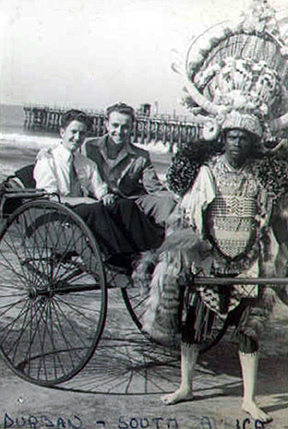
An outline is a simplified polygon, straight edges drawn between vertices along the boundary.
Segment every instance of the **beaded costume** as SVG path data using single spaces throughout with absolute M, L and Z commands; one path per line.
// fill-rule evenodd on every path
M 191 322 L 187 316 L 190 307 L 195 306 L 193 342 L 202 342 L 209 333 L 206 329 L 212 311 L 223 317 L 227 317 L 245 298 L 249 306 L 260 304 L 258 285 L 237 285 L 237 277 L 271 277 L 275 275 L 274 268 L 275 250 L 278 246 L 272 230 L 269 225 L 275 195 L 266 188 L 254 172 L 259 168 L 257 160 L 253 163 L 248 160 L 240 169 L 234 170 L 223 154 L 214 158 L 201 167 L 192 187 L 185 195 L 174 214 L 174 222 L 168 234 L 166 241 L 172 236 L 178 234 L 184 227 L 188 235 L 190 246 L 184 243 L 178 250 L 169 250 L 161 254 L 152 279 L 150 295 L 150 304 L 146 313 L 144 328 L 156 339 L 161 342 L 170 344 L 179 342 L 181 326 Z M 200 274 L 210 277 L 235 277 L 235 285 L 227 287 L 220 283 L 218 287 L 201 286 L 187 288 L 186 295 L 180 304 L 181 297 L 180 288 L 183 282 L 192 283 L 192 275 Z M 237 322 L 239 330 L 251 332 L 256 335 L 254 326 L 249 315 L 250 311 L 244 311 L 241 320 Z M 256 311 L 261 324 L 270 310 L 267 302 L 265 310 Z M 182 305 L 182 322 L 179 320 Z M 184 341 L 191 342 L 189 336 Z M 200 243 L 205 243 L 203 248 Z
M 216 195 L 210 206 L 207 217 L 207 228 L 210 233 L 211 239 L 220 253 L 229 258 L 233 259 L 247 253 L 255 243 L 255 239 L 257 223 L 255 218 L 259 209 L 257 205 L 257 196 L 259 193 L 259 187 L 252 173 L 250 164 L 246 164 L 237 170 L 229 166 L 223 155 L 212 166 L 212 173 L 215 181 Z
M 188 217 L 188 223 L 205 239 L 209 240 L 212 246 L 208 256 L 202 261 L 198 259 L 198 264 L 191 260 L 191 270 L 195 275 L 200 272 L 206 276 L 221 277 L 229 276 L 237 278 L 239 274 L 243 277 L 273 276 L 272 246 L 277 246 L 276 240 L 268 227 L 274 196 L 265 189 L 255 174 L 253 164 L 249 160 L 239 169 L 234 169 L 228 162 L 224 154 L 213 159 L 206 165 L 201 167 L 197 178 L 190 192 L 188 192 L 182 202 L 181 207 Z M 225 287 L 221 284 L 217 287 L 199 287 L 195 290 L 190 290 L 189 305 L 197 305 L 196 325 L 200 328 L 206 324 L 209 316 L 205 307 L 221 316 L 225 316 L 236 308 L 244 298 L 254 299 L 254 302 L 258 297 L 258 285 L 245 285 L 237 286 L 237 280 L 234 286 Z M 200 295 L 202 304 L 201 306 L 197 300 L 196 293 Z M 243 320 L 240 328 L 245 330 Z M 195 335 L 200 337 L 199 331 Z M 266 267 L 263 267 L 264 259 Z M 248 324 L 248 318 L 244 322 Z
M 201 141 L 188 143 L 180 148 L 168 171 L 167 177 L 170 188 L 181 196 L 182 200 L 172 215 L 166 241 L 162 248 L 151 280 L 149 297 L 144 322 L 144 329 L 160 342 L 175 343 L 179 340 L 182 326 L 182 342 L 202 342 L 212 313 L 224 315 L 235 313 L 241 306 L 241 311 L 237 316 L 236 323 L 238 330 L 253 338 L 257 337 L 257 328 L 267 316 L 268 305 L 263 298 L 263 292 L 259 295 L 258 286 L 237 286 L 237 277 L 275 277 L 275 260 L 279 246 L 273 232 L 271 219 L 282 198 L 288 191 L 288 177 L 287 150 L 283 159 L 276 149 L 284 145 L 282 131 L 288 124 L 288 60 L 288 51 L 281 37 L 274 10 L 269 7 L 266 1 L 254 0 L 252 7 L 239 23 L 224 24 L 211 29 L 211 38 L 206 33 L 194 39 L 186 57 L 184 74 L 186 91 L 184 102 L 191 111 L 195 122 L 199 124 Z M 233 169 L 228 163 L 221 145 L 222 132 L 233 130 L 243 130 L 253 136 L 253 154 L 239 169 Z M 191 275 L 202 275 L 216 277 L 235 277 L 235 285 L 228 287 L 190 287 L 183 297 L 181 285 L 191 283 Z M 259 347 L 256 343 L 247 353 L 254 352 Z M 190 307 L 195 308 L 189 321 Z M 193 322 L 193 330 L 188 326 Z

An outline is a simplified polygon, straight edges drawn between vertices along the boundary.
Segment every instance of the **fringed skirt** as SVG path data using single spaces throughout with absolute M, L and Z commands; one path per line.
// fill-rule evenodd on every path
M 229 311 L 229 300 L 233 286 L 229 288 L 221 286 L 221 292 L 218 296 L 218 305 L 212 310 L 203 299 L 199 290 L 197 291 L 187 291 L 186 296 L 184 300 L 182 322 L 182 342 L 189 344 L 196 344 L 200 345 L 208 341 L 217 318 L 227 320 L 226 326 L 234 326 L 233 337 L 238 343 L 240 352 L 251 353 L 258 351 L 258 339 L 264 324 L 269 316 L 270 311 L 268 307 L 263 305 L 262 301 L 258 298 L 242 298 L 237 305 L 233 305 L 233 310 Z

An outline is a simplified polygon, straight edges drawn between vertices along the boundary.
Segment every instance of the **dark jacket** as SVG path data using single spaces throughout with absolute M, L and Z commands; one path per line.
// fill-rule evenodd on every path
M 84 150 L 87 157 L 93 160 L 97 164 L 101 177 L 108 185 L 110 191 L 131 198 L 137 198 L 146 194 L 153 194 L 166 189 L 160 181 L 153 166 L 148 152 L 130 143 L 125 146 L 120 152 L 115 160 L 109 160 L 107 152 L 107 140 L 110 138 L 108 134 L 100 138 L 92 139 L 86 141 Z

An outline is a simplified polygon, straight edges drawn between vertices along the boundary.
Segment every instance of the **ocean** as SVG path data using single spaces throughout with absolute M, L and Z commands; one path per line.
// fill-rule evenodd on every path
M 42 133 L 37 131 L 28 130 L 24 128 L 24 122 L 25 118 L 24 113 L 24 106 L 14 105 L 2 105 L 0 107 L 0 180 L 9 175 L 19 168 L 33 162 L 35 159 L 37 152 L 42 148 L 56 145 L 58 141 L 58 137 L 57 134 Z

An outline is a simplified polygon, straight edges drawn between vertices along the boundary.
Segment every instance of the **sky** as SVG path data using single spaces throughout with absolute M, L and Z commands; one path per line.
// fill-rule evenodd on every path
M 149 103 L 161 113 L 185 113 L 180 104 L 183 83 L 182 77 L 171 69 L 171 64 L 178 58 L 184 58 L 191 42 L 191 37 L 222 20 L 235 19 L 250 5 L 250 0 L 146 0 L 0 0 L 0 74 L 0 102 L 11 104 L 44 104 L 53 106 L 74 107 L 100 110 L 118 101 L 125 101 L 136 108 L 143 103 Z M 288 0 L 270 0 L 271 6 L 278 10 L 288 9 Z

